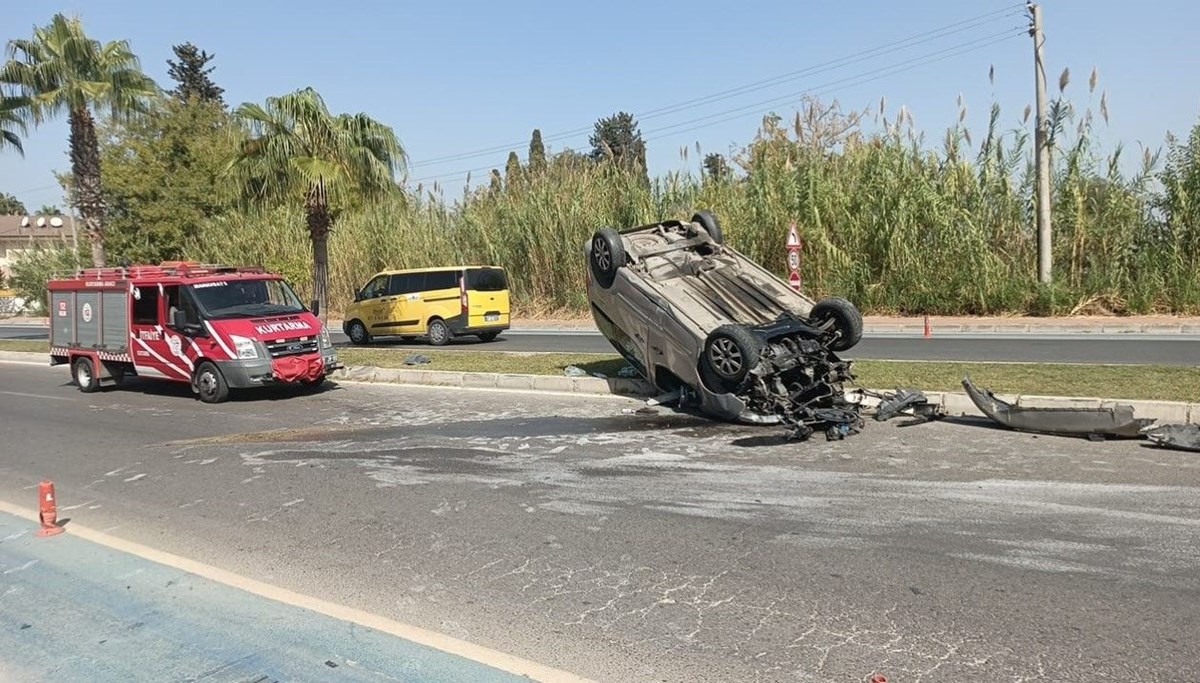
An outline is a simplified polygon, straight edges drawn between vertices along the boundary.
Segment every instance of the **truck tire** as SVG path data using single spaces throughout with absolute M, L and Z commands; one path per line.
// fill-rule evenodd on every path
M 861 340 L 863 331 L 863 322 L 861 313 L 852 303 L 843 298 L 837 297 L 828 297 L 818 302 L 813 308 L 809 317 L 811 322 L 819 326 L 832 321 L 830 329 L 831 334 L 827 346 L 834 351 L 844 351 L 853 347 Z
M 194 385 L 202 402 L 213 404 L 220 403 L 229 399 L 229 388 L 222 374 L 215 364 L 209 361 L 203 361 L 196 370 L 194 380 Z
M 692 222 L 700 224 L 709 234 L 715 244 L 724 245 L 724 239 L 722 230 L 716 216 L 709 212 L 697 212 L 692 218 Z
M 746 387 L 750 371 L 759 364 L 763 343 L 745 327 L 738 325 L 723 325 L 712 331 L 707 337 L 703 351 L 702 363 L 724 390 L 731 393 L 740 391 Z
M 347 335 L 352 343 L 359 346 L 364 346 L 371 343 L 371 337 L 362 321 L 354 320 L 349 325 L 347 329 Z
M 628 262 L 621 236 L 613 228 L 602 228 L 594 233 L 589 252 L 589 263 L 592 274 L 598 284 L 604 289 L 610 288 L 615 280 L 617 270 Z
M 434 318 L 429 322 L 428 329 L 428 336 L 430 344 L 434 346 L 443 346 L 449 343 L 453 335 L 449 327 L 442 319 Z
M 78 386 L 79 390 L 84 393 L 92 393 L 97 392 L 100 388 L 100 383 L 97 375 L 95 366 L 91 358 L 86 356 L 79 356 L 74 361 L 72 367 L 72 375 L 74 383 Z

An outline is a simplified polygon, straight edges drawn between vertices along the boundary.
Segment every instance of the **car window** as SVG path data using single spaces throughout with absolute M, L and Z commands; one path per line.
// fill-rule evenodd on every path
M 457 288 L 458 284 L 457 271 L 434 271 L 426 274 L 425 279 L 425 284 L 423 289 L 427 291 L 432 290 L 440 290 L 453 288 Z
M 387 293 L 388 276 L 384 275 L 380 275 L 373 279 L 363 288 L 362 293 L 363 299 L 371 299 L 380 297 Z
M 420 290 L 422 275 L 421 273 L 410 273 L 406 274 L 392 275 L 389 293 L 392 295 L 402 295 L 412 293 Z
M 504 270 L 500 268 L 473 268 L 467 270 L 467 289 L 475 291 L 500 291 L 508 289 L 507 279 Z
M 134 324 L 143 325 L 157 325 L 159 321 L 159 294 L 158 287 L 154 285 L 148 285 L 135 289 L 135 296 L 133 318 Z

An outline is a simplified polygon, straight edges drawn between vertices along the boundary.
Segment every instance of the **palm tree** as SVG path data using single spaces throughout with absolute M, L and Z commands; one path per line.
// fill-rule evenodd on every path
M 406 169 L 407 155 L 392 129 L 361 113 L 332 115 L 320 95 L 310 87 L 277 97 L 268 98 L 264 106 L 246 102 L 235 110 L 235 115 L 250 131 L 238 155 L 228 166 L 245 199 L 258 204 L 273 202 L 303 202 L 309 236 L 312 244 L 314 297 L 319 303 L 319 314 L 325 320 L 328 282 L 328 239 L 338 210 L 357 201 L 397 191 L 395 172 Z
M 0 98 L 0 150 L 10 146 L 23 156 L 24 152 L 21 137 L 26 131 L 26 125 L 23 119 L 16 111 L 23 106 L 23 102 L 18 98 L 6 98 Z
M 56 14 L 48 25 L 35 28 L 33 38 L 9 41 L 8 47 L 9 61 L 0 68 L 0 83 L 14 88 L 21 101 L 19 107 L 13 111 L 25 121 L 37 125 L 66 112 L 70 125 L 69 147 L 73 176 L 73 190 L 92 248 L 94 265 L 104 266 L 104 202 L 101 183 L 99 151 L 92 109 L 107 108 L 113 117 L 127 117 L 144 111 L 151 98 L 160 93 L 153 81 L 141 71 L 139 60 L 131 51 L 128 41 L 114 41 L 104 44 L 87 36 L 79 18 Z

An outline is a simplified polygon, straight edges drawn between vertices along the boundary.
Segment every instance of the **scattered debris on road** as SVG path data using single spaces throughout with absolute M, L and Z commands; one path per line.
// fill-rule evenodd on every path
M 1155 445 L 1168 449 L 1195 452 L 1200 452 L 1200 424 L 1170 424 L 1168 425 L 1152 425 L 1142 430 L 1142 434 Z
M 564 370 L 564 375 L 571 377 L 583 377 L 590 376 L 588 372 L 574 365 L 568 365 Z
M 906 416 L 915 418 L 920 422 L 935 420 L 945 416 L 944 408 L 939 404 L 931 403 L 926 395 L 918 389 L 899 389 L 895 392 L 878 393 L 863 389 L 859 389 L 856 393 L 863 396 L 869 396 L 879 399 L 880 403 L 874 412 L 874 421 L 883 422 L 899 416 Z
M 405 358 L 404 363 L 406 365 L 418 365 L 429 364 L 433 361 L 427 356 L 422 354 L 412 354 Z
M 1082 436 L 1095 440 L 1102 440 L 1109 437 L 1126 438 L 1138 438 L 1142 436 L 1142 430 L 1153 423 L 1154 419 L 1134 417 L 1134 408 L 1126 404 L 1114 404 L 1109 406 L 1091 407 L 1038 408 L 1013 405 L 998 398 L 989 390 L 977 388 L 967 376 L 962 382 L 964 389 L 974 403 L 987 417 L 1000 424 L 1019 431 L 1058 435 Z

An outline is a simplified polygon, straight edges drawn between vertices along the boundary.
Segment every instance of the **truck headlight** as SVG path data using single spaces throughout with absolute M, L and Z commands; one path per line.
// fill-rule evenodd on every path
M 252 339 L 236 335 L 230 335 L 230 338 L 234 345 L 236 354 L 239 359 L 255 359 L 259 357 L 257 345 Z
M 320 332 L 320 341 L 321 345 L 325 348 L 332 348 L 332 344 L 327 327 L 323 323 Z

